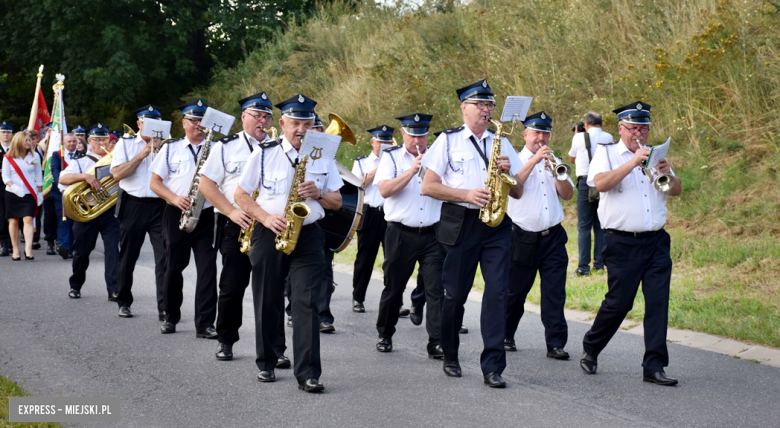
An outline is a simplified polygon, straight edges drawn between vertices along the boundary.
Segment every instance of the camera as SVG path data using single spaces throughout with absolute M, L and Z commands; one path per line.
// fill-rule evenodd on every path
M 585 132 L 584 123 L 585 122 L 580 122 L 572 125 L 572 131 L 575 133 L 580 133 Z

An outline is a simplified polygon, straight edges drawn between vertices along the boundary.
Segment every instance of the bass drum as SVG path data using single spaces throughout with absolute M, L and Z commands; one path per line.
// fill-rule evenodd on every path
M 325 210 L 325 217 L 318 222 L 325 233 L 326 247 L 335 252 L 339 252 L 346 248 L 352 241 L 362 217 L 363 209 L 364 189 L 361 180 L 353 174 L 336 160 L 336 165 L 344 184 L 340 191 L 342 198 L 342 207 L 338 210 Z

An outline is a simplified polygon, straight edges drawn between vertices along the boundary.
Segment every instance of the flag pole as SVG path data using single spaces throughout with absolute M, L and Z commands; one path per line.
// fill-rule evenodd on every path
M 29 120 L 27 128 L 28 131 L 35 129 L 35 123 L 37 119 L 38 107 L 38 98 L 41 84 L 41 80 L 43 76 L 44 65 L 40 65 L 37 76 L 37 80 L 35 92 Z

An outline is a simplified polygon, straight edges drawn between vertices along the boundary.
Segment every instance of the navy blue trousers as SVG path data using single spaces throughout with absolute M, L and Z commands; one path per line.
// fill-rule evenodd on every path
M 502 373 L 506 365 L 506 354 L 503 344 L 505 333 L 511 240 L 511 220 L 507 215 L 498 227 L 491 227 L 478 220 L 478 210 L 467 210 L 461 232 L 461 241 L 456 246 L 442 245 L 446 254 L 443 266 L 442 282 L 445 290 L 442 320 L 441 343 L 445 359 L 452 361 L 458 360 L 459 330 L 463 322 L 464 306 L 473 283 L 478 263 L 485 282 L 481 313 L 481 331 L 484 348 L 480 357 L 481 368 L 484 374 L 492 372 Z
M 596 357 L 607 345 L 632 307 L 640 282 L 645 300 L 644 335 L 645 341 L 645 352 L 642 365 L 646 375 L 661 371 L 668 365 L 669 358 L 666 340 L 667 333 L 669 296 L 672 265 L 670 254 L 670 236 L 663 229 L 656 236 L 639 238 L 606 233 L 603 254 L 608 273 L 608 291 L 591 328 L 586 334 L 583 341 L 583 350 Z
M 96 245 L 98 234 L 102 237 L 105 255 L 105 280 L 108 293 L 118 292 L 117 279 L 117 273 L 120 231 L 119 221 L 114 217 L 114 206 L 93 221 L 87 222 L 73 222 L 74 243 L 72 248 L 74 257 L 72 267 L 73 273 L 69 280 L 70 288 L 80 290 L 85 282 L 87 270 L 90 262 L 89 257 Z
M 589 272 L 591 259 L 591 229 L 593 232 L 593 269 L 603 269 L 603 264 L 602 253 L 604 232 L 601 228 L 599 219 L 597 213 L 599 202 L 590 203 L 588 197 L 589 188 L 586 182 L 586 178 L 578 179 L 577 187 L 578 191 L 576 201 L 578 221 L 578 249 L 579 255 L 578 270 L 582 272 Z
M 513 338 L 523 315 L 526 298 L 533 285 L 538 271 L 540 278 L 541 306 L 541 318 L 545 331 L 545 339 L 548 351 L 554 347 L 563 348 L 567 343 L 568 329 L 564 314 L 564 308 L 566 297 L 566 271 L 568 263 L 568 256 L 565 246 L 568 240 L 565 229 L 559 225 L 551 229 L 549 235 L 543 236 L 539 233 L 525 231 L 513 224 L 512 261 L 510 269 L 506 327 L 506 338 Z M 536 239 L 533 243 L 523 241 L 522 236 L 531 237 L 535 235 Z
M 55 215 L 57 219 L 57 237 L 58 245 L 69 251 L 73 251 L 74 239 L 72 231 L 74 223 L 72 219 L 66 217 L 63 221 L 63 208 L 61 199 L 54 199 L 55 211 Z

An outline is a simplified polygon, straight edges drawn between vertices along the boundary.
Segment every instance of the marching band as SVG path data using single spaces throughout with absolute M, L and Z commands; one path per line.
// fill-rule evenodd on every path
M 274 105 L 264 91 L 240 99 L 242 131 L 212 142 L 215 131 L 201 126 L 209 105 L 199 98 L 180 107 L 185 138 L 164 141 L 140 135 L 145 125 L 162 118 L 161 108 L 150 104 L 136 110 L 138 134 L 126 132 L 111 149 L 108 128 L 100 122 L 86 130 L 88 148 L 78 152 L 76 130 L 62 137 L 62 149 L 52 154 L 51 171 L 54 180 L 44 220 L 50 223 L 45 240 L 52 241 L 55 215 L 57 248 L 50 242 L 47 253 L 73 259 L 68 296 L 80 299 L 91 252 L 101 234 L 105 251 L 105 281 L 109 300 L 118 302 L 119 317 L 131 318 L 133 275 L 147 233 L 154 252 L 157 307 L 163 335 L 177 332 L 183 298 L 183 273 L 193 255 L 197 271 L 194 320 L 197 338 L 217 339 L 216 360 L 232 360 L 242 321 L 242 300 L 251 283 L 254 308 L 257 379 L 261 382 L 276 382 L 276 369 L 291 367 L 301 391 L 323 391 L 319 333 L 335 332 L 330 306 L 333 256 L 358 235 L 350 309 L 364 314 L 366 291 L 381 243 L 384 255 L 384 285 L 377 313 L 377 352 L 392 352 L 400 316 L 409 315 L 414 325 L 426 324 L 428 358 L 441 360 L 445 375 L 460 378 L 459 345 L 466 301 L 479 266 L 485 282 L 480 315 L 483 346 L 479 361 L 486 386 L 505 388 L 506 351 L 518 351 L 515 339 L 526 298 L 536 278 L 540 276 L 541 312 L 548 358 L 567 360 L 568 329 L 565 317 L 567 255 L 562 202 L 575 194 L 569 168 L 548 147 L 553 119 L 543 111 L 522 118 L 524 149 L 516 153 L 494 115 L 496 96 L 485 79 L 456 90 L 464 124 L 438 133 L 429 146 L 430 114 L 414 113 L 395 118 L 400 122 L 401 145 L 393 139 L 394 128 L 384 124 L 370 129 L 372 153 L 354 160 L 351 172 L 336 161 L 301 152 L 307 131 L 323 129 L 312 99 L 300 93 Z M 636 102 L 617 109 L 620 140 L 598 138 L 585 181 L 600 192 L 598 219 L 605 233 L 603 259 L 610 288 L 584 341 L 580 366 L 587 375 L 597 373 L 598 359 L 631 307 L 641 282 L 646 304 L 643 380 L 664 386 L 678 383 L 663 371 L 669 362 L 666 339 L 671 271 L 670 238 L 664 230 L 667 196 L 679 196 L 683 187 L 665 159 L 648 168 L 650 104 Z M 13 134 L 13 126 L 0 122 L 3 185 L 0 189 L 0 254 L 20 261 L 19 230 L 23 221 L 26 259 L 31 259 L 32 223 L 43 201 L 40 171 L 46 160 L 29 143 L 38 136 L 24 131 Z M 413 294 L 411 314 L 403 306 L 403 294 L 418 262 L 417 288 Z M 292 328 L 292 362 L 285 354 L 285 295 Z M 352 132 L 342 123 L 323 132 L 345 138 Z M 216 253 L 221 253 L 222 271 L 217 280 Z M 274 122 L 274 107 L 280 112 L 278 137 Z M 97 200 L 83 211 L 79 201 Z

